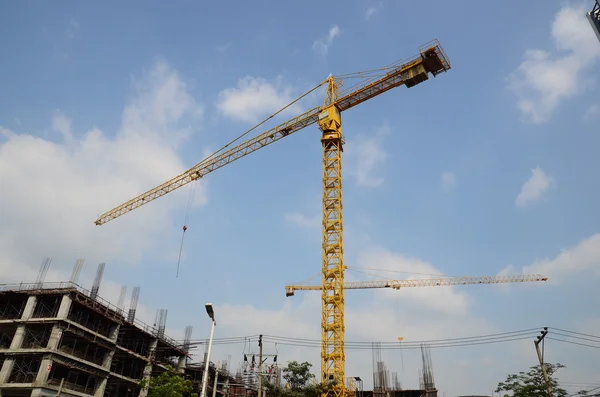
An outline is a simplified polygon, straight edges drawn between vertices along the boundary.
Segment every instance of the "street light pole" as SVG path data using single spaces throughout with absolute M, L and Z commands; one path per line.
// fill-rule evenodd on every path
M 214 330 L 216 324 L 213 307 L 211 303 L 207 303 L 205 306 L 208 315 L 212 321 L 209 341 L 207 354 L 204 371 L 203 378 L 201 393 L 201 397 L 206 397 L 207 385 L 209 374 L 209 369 L 210 357 L 211 353 Z

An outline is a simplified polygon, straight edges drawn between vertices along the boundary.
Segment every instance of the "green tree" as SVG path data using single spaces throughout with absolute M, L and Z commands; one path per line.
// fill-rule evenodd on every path
M 510 374 L 504 382 L 500 382 L 495 392 L 499 393 L 503 391 L 508 392 L 512 392 L 512 397 L 548 397 L 546 383 L 543 374 L 541 365 L 531 366 L 527 373 L 523 372 L 516 374 Z M 558 381 L 551 376 L 557 371 L 565 366 L 558 363 L 557 364 L 545 363 L 544 365 L 549 377 L 554 397 L 567 397 L 567 391 L 560 387 Z M 504 394 L 505 397 L 510 394 Z
M 314 374 L 310 373 L 311 364 L 307 362 L 299 363 L 296 361 L 290 361 L 287 366 L 283 368 L 283 378 L 286 380 L 288 387 L 280 387 L 266 383 L 265 386 L 267 390 L 267 396 L 272 397 L 319 397 L 332 386 L 311 382 L 315 378 Z
M 149 388 L 148 397 L 182 397 L 186 396 L 197 397 L 197 393 L 192 393 L 192 381 L 185 379 L 172 367 L 167 365 L 166 371 L 157 376 L 149 378 L 149 381 L 145 379 L 140 382 L 140 387 L 143 389 Z
M 308 362 L 299 363 L 296 361 L 290 361 L 287 366 L 283 370 L 283 377 L 287 382 L 290 389 L 295 390 L 301 389 L 306 387 L 309 381 L 315 378 L 314 374 L 310 373 L 310 369 L 313 365 Z

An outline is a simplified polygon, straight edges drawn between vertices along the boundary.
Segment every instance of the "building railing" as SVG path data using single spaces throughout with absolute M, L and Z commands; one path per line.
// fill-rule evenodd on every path
M 89 297 L 92 292 L 75 283 L 68 281 L 60 282 L 28 283 L 0 283 L 0 292 L 17 291 L 52 290 L 68 290 L 77 291 Z M 136 318 L 135 317 L 133 324 L 142 330 L 156 337 L 163 342 L 177 348 L 181 348 L 181 343 L 176 340 L 165 335 L 160 335 L 158 328 L 150 325 Z M 97 295 L 94 299 L 97 302 L 116 313 L 125 321 L 124 309 L 120 308 Z

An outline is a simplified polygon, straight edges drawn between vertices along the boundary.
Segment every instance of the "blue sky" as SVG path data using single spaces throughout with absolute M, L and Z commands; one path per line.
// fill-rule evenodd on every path
M 219 321 L 217 336 L 266 334 L 319 339 L 320 294 L 307 292 L 285 299 L 284 286 L 320 273 L 321 147 L 315 125 L 215 172 L 195 186 L 179 279 L 174 274 L 190 185 L 99 228 L 92 224 L 97 215 L 183 171 L 329 76 L 377 68 L 414 55 L 423 43 L 438 37 L 454 68 L 414 88 L 397 88 L 344 113 L 344 213 L 347 266 L 383 269 L 378 278 L 416 276 L 402 271 L 455 276 L 539 272 L 551 278 L 547 284 L 418 289 L 398 292 L 368 290 L 347 292 L 347 341 L 440 339 L 550 326 L 591 333 L 600 323 L 596 307 L 600 258 L 598 160 L 600 108 L 597 73 L 600 46 L 584 16 L 592 1 L 460 2 L 426 5 L 422 2 L 354 1 L 333 4 L 312 2 L 284 4 L 260 1 L 236 3 L 234 9 L 220 3 L 164 2 L 47 3 L 7 1 L 0 4 L 0 182 L 0 277 L 6 281 L 34 281 L 42 257 L 54 257 L 47 280 L 67 279 L 77 257 L 87 258 L 81 282 L 90 285 L 98 261 L 108 262 L 101 294 L 115 302 L 121 285 L 141 285 L 140 316 L 152 323 L 157 308 L 169 308 L 168 327 L 176 338 L 187 324 L 194 324 L 194 338 L 206 338 L 210 327 L 201 305 L 213 301 Z M 439 390 L 450 395 L 488 393 L 509 373 L 524 370 L 537 362 L 531 341 L 431 352 Z M 595 349 L 555 343 L 547 348 L 547 359 L 568 365 L 563 377 L 568 381 L 589 381 L 600 362 Z M 417 387 L 418 355 L 405 352 L 406 373 L 401 371 L 399 354 L 385 351 L 384 358 L 406 387 Z M 347 373 L 371 379 L 370 352 L 348 352 Z M 284 360 L 305 359 L 319 367 L 318 350 L 277 347 Z M 236 368 L 244 346 L 217 346 L 216 360 L 231 354 Z M 303 100 L 297 111 L 321 104 L 322 91 Z M 363 280 L 366 276 L 349 271 L 348 280 Z M 280 123 L 294 112 L 275 118 Z

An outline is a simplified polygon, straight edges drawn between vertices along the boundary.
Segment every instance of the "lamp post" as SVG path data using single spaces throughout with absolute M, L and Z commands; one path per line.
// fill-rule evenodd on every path
M 213 338 L 214 330 L 216 324 L 213 307 L 211 303 L 207 303 L 205 306 L 206 311 L 209 317 L 211 318 L 212 322 L 209 341 L 207 355 L 206 359 L 201 392 L 201 397 L 206 397 L 207 385 L 209 374 L 209 367 L 211 351 Z

